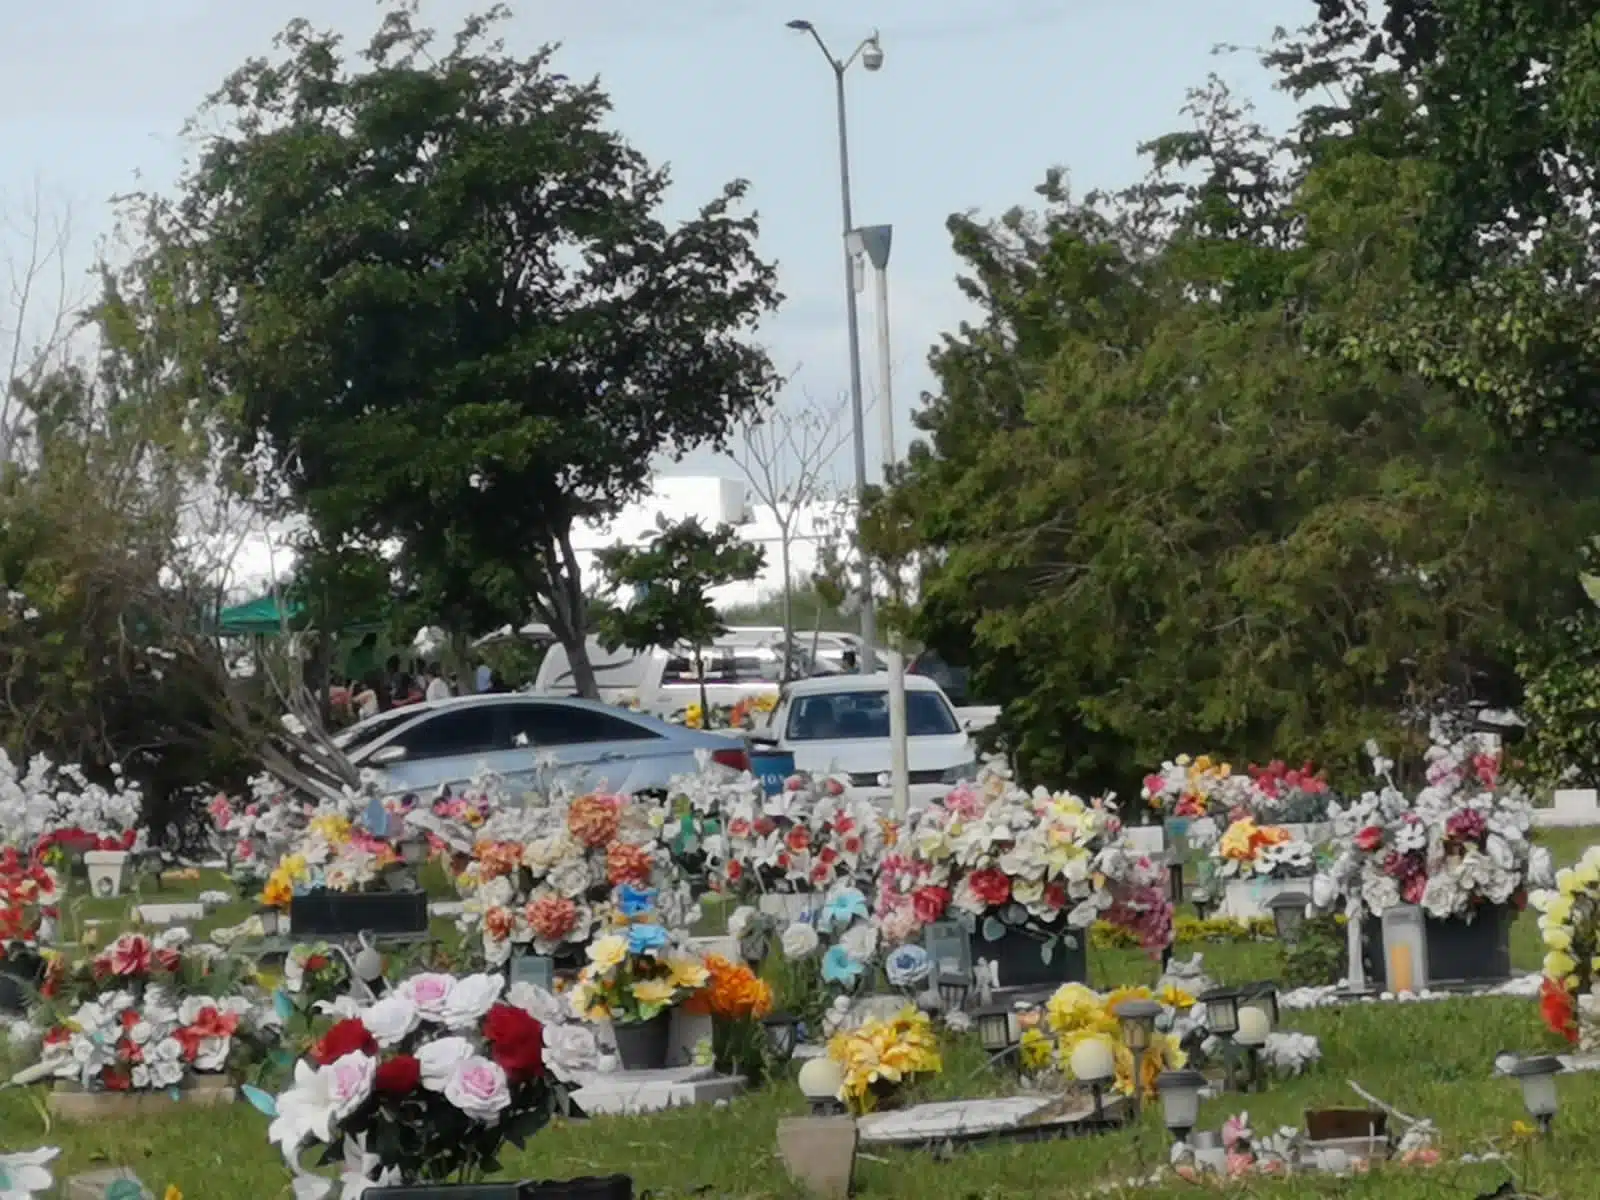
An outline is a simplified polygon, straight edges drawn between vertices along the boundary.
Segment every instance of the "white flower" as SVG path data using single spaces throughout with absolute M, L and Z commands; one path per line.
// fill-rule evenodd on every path
M 389 1048 L 395 1046 L 419 1026 L 421 1019 L 416 1007 L 406 995 L 397 991 L 382 998 L 363 1011 L 360 1020 L 381 1048 Z
M 443 1005 L 443 1022 L 447 1028 L 458 1031 L 474 1027 L 499 999 L 506 982 L 504 976 L 496 974 L 473 974 L 458 980 Z
M 734 939 L 743 939 L 750 924 L 757 916 L 757 910 L 750 906 L 739 906 L 730 916 L 727 923 L 727 934 Z
M 571 1024 L 546 1024 L 544 1028 L 544 1062 L 547 1069 L 559 1080 L 566 1083 L 577 1083 L 579 1073 L 595 1070 L 598 1062 L 599 1048 L 593 1031 L 585 1025 Z
M 486 1124 L 494 1122 L 511 1103 L 506 1075 L 502 1068 L 490 1060 L 473 1054 L 459 1061 L 443 1089 L 443 1094 L 448 1101 L 470 1118 Z
M 458 1064 L 474 1056 L 474 1046 L 465 1038 L 450 1036 L 427 1043 L 418 1049 L 416 1056 L 420 1064 L 422 1085 L 432 1091 L 443 1091 Z
M 344 1162 L 340 1177 L 341 1186 L 340 1200 L 361 1200 L 370 1188 L 401 1183 L 401 1174 L 397 1167 L 384 1168 L 380 1172 L 381 1159 L 379 1155 L 367 1151 L 365 1134 L 358 1140 L 347 1135 L 344 1144 Z
M 506 995 L 507 1003 L 523 1010 L 546 1026 L 560 1025 L 570 1018 L 564 998 L 533 984 L 521 980 L 509 988 Z
M 330 1092 L 331 1078 L 301 1059 L 295 1064 L 294 1085 L 276 1098 L 276 1115 L 268 1128 L 269 1141 L 278 1146 L 286 1159 L 293 1164 L 301 1146 L 310 1138 L 331 1144 L 335 1105 Z
M 59 1148 L 41 1147 L 33 1150 L 0 1155 L 0 1200 L 26 1200 L 33 1195 L 45 1192 L 52 1188 L 54 1182 L 49 1166 L 60 1153 Z
M 860 963 L 866 963 L 871 961 L 878 948 L 879 934 L 877 926 L 866 921 L 856 924 L 840 938 L 840 944 L 852 959 Z
M 782 934 L 781 945 L 783 956 L 793 962 L 808 958 L 816 952 L 820 943 L 819 935 L 813 926 L 804 922 L 794 922 L 787 927 Z

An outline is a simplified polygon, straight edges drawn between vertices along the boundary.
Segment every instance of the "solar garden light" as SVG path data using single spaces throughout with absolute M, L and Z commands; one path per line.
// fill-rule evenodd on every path
M 1259 1090 L 1261 1084 L 1259 1051 L 1265 1045 L 1272 1026 L 1267 1010 L 1252 999 L 1251 1003 L 1237 1010 L 1237 1027 L 1233 1035 L 1233 1043 L 1244 1050 L 1247 1058 L 1247 1071 L 1242 1091 Z
M 1193 891 L 1190 898 L 1200 920 L 1204 921 L 1208 919 L 1216 902 L 1208 888 L 1204 886 L 1200 886 Z
M 1201 1091 L 1208 1085 L 1205 1076 L 1194 1070 L 1164 1072 L 1158 1077 L 1157 1086 L 1162 1099 L 1164 1123 L 1176 1142 L 1186 1143 L 1198 1120 Z
M 956 974 L 948 974 L 940 973 L 937 983 L 937 990 L 941 1006 L 945 1013 L 961 1012 L 965 1007 L 972 985 L 969 977 Z
M 780 1064 L 788 1064 L 793 1055 L 797 1040 L 798 1028 L 798 1020 L 794 1015 L 787 1013 L 777 1013 L 764 1018 L 761 1022 L 768 1049 L 773 1059 Z
M 1209 1031 L 1224 1042 L 1225 1088 L 1230 1091 L 1234 1090 L 1234 1049 L 1233 1038 L 1239 1027 L 1239 993 L 1235 990 L 1219 987 L 1203 994 L 1197 999 L 1206 1007 L 1206 1023 Z
M 399 848 L 402 859 L 407 866 L 416 870 L 426 864 L 429 854 L 429 844 L 425 836 L 413 832 L 400 841 Z
M 1508 1073 L 1520 1082 L 1525 1107 L 1529 1115 L 1534 1118 L 1542 1133 L 1549 1134 L 1560 1103 L 1554 1077 L 1564 1069 L 1560 1060 L 1552 1056 L 1539 1056 L 1520 1060 L 1511 1067 Z
M 1016 1040 L 1012 1034 L 1017 1027 L 1010 1006 L 1002 1004 L 992 1004 L 981 1009 L 976 1015 L 975 1020 L 977 1031 L 982 1048 L 991 1055 L 1003 1054 L 1010 1049 Z
M 841 1069 L 830 1057 L 821 1056 L 805 1063 L 800 1070 L 797 1082 L 810 1107 L 810 1115 L 817 1117 L 838 1116 L 844 1112 L 844 1106 L 837 1096 L 844 1080 Z
M 1277 1029 L 1280 1023 L 1281 1013 L 1279 1004 L 1277 986 L 1268 980 L 1241 988 L 1241 1000 L 1260 1008 L 1266 1013 L 1270 1029 Z
M 1113 1013 L 1120 1022 L 1123 1041 L 1132 1053 L 1134 1062 L 1133 1112 L 1137 1118 L 1141 1107 L 1142 1062 L 1155 1030 L 1155 1021 L 1163 1012 L 1161 1004 L 1151 1000 L 1131 999 L 1117 1006 Z
M 1069 1061 L 1069 1070 L 1076 1079 L 1090 1086 L 1094 1099 L 1094 1118 L 1097 1123 L 1104 1122 L 1103 1097 L 1104 1087 L 1115 1077 L 1115 1059 L 1111 1045 L 1101 1038 L 1088 1038 L 1081 1042 L 1073 1049 Z
M 1173 854 L 1169 859 L 1168 868 L 1168 898 L 1174 906 L 1182 903 L 1184 896 L 1184 865 L 1182 859 Z
M 1306 918 L 1306 910 L 1310 902 L 1309 896 L 1300 892 L 1286 892 L 1273 897 L 1269 904 L 1276 935 L 1279 940 L 1288 944 L 1295 944 L 1299 941 Z

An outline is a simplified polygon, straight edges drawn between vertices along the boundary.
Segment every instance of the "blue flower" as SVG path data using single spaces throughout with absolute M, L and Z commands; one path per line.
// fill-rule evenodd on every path
M 668 944 L 669 938 L 667 931 L 662 926 L 651 924 L 640 924 L 630 927 L 628 935 L 628 949 L 631 954 L 642 955 L 658 950 Z
M 900 947 L 891 953 L 885 963 L 885 971 L 890 985 L 899 988 L 910 988 L 925 981 L 931 973 L 932 961 L 926 950 L 919 945 L 909 944 Z
M 869 912 L 865 897 L 858 889 L 848 888 L 834 893 L 828 900 L 817 924 L 820 932 L 828 933 L 845 928 L 856 918 L 868 919 Z
M 863 971 L 863 964 L 851 957 L 841 944 L 829 949 L 823 960 L 822 967 L 822 977 L 827 982 L 848 986 L 854 984 Z
M 656 894 L 655 890 L 639 888 L 632 884 L 624 884 L 618 889 L 617 896 L 620 911 L 623 916 L 631 919 L 644 915 L 652 910 Z

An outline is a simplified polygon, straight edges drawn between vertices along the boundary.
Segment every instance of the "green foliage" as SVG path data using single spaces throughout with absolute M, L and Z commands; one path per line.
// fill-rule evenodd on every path
M 623 645 L 636 650 L 685 644 L 691 647 L 700 682 L 702 712 L 710 711 L 706 700 L 702 652 L 726 629 L 708 594 L 718 586 L 756 578 L 765 563 L 765 549 L 744 542 L 734 527 L 725 523 L 707 531 L 695 517 L 671 524 L 663 518 L 647 544 L 639 548 L 617 544 L 598 553 L 597 561 L 613 593 L 632 591 L 635 600 L 627 608 L 613 608 L 602 620 L 600 638 L 609 650 Z
M 1333 917 L 1314 917 L 1306 920 L 1296 941 L 1279 946 L 1280 964 L 1276 977 L 1282 987 L 1322 987 L 1336 984 L 1345 977 L 1348 967 L 1348 945 L 1345 927 Z
M 1505 704 L 1514 641 L 1537 620 L 1575 610 L 1577 550 L 1594 527 L 1594 471 L 1585 456 L 1557 447 L 1539 455 L 1505 444 L 1488 422 L 1424 376 L 1382 358 L 1339 353 L 1349 329 L 1367 329 L 1409 283 L 1431 185 L 1429 168 L 1320 138 L 1285 146 L 1270 142 L 1214 89 L 1197 97 L 1198 130 L 1156 144 L 1157 174 L 1123 197 L 1074 202 L 1053 177 L 1040 214 L 1013 213 L 990 225 L 956 217 L 950 229 L 984 318 L 947 337 L 932 359 L 941 386 L 920 420 L 928 436 L 887 503 L 893 553 L 904 555 L 908 530 L 926 563 L 915 632 L 951 660 L 972 662 L 977 685 L 1005 704 L 1002 730 L 1034 776 L 1127 790 L 1140 771 L 1185 746 L 1219 747 L 1234 759 L 1310 758 L 1339 772 L 1359 770 L 1359 747 L 1373 735 L 1392 745 L 1399 715 L 1473 697 Z
M 1528 723 L 1528 738 L 1517 750 L 1526 772 L 1541 784 L 1591 786 L 1600 779 L 1600 614 L 1588 609 L 1554 622 L 1538 637 L 1527 640 L 1517 663 L 1524 684 L 1522 714 Z
M 199 303 L 215 314 L 216 335 L 197 357 L 238 418 L 244 451 L 260 450 L 326 545 L 399 543 L 402 584 L 449 628 L 482 628 L 525 619 L 530 605 L 570 649 L 580 689 L 594 691 L 583 646 L 585 595 L 570 537 L 573 521 L 608 517 L 647 489 L 653 458 L 724 443 L 731 427 L 768 400 L 772 373 L 765 352 L 749 339 L 755 321 L 777 303 L 773 269 L 755 254 L 756 220 L 736 211 L 745 186 L 734 182 L 690 220 L 671 229 L 657 216 L 669 179 L 603 124 L 609 104 L 595 83 L 575 83 L 552 70 L 550 49 L 519 59 L 490 37 L 503 8 L 469 22 L 442 46 L 403 3 L 391 9 L 359 62 L 302 20 L 286 28 L 273 58 L 252 59 L 226 82 L 207 109 L 205 148 L 186 176 L 173 224 L 185 229 L 204 283 Z

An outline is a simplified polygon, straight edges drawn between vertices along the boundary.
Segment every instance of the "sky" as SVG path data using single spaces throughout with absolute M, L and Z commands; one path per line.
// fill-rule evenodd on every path
M 1281 24 L 1299 24 L 1313 13 L 1308 0 L 547 0 L 516 0 L 504 35 L 514 51 L 560 42 L 557 67 L 577 78 L 599 77 L 614 101 L 614 122 L 646 155 L 673 168 L 672 215 L 687 215 L 731 178 L 749 179 L 766 255 L 777 260 L 786 304 L 762 331 L 780 374 L 794 377 L 784 403 L 834 406 L 849 390 L 832 72 L 811 40 L 784 27 L 788 18 L 808 18 L 841 57 L 876 28 L 886 54 L 883 70 L 847 77 L 855 222 L 895 227 L 890 272 L 891 354 L 897 448 L 910 437 L 909 411 L 933 381 L 925 363 L 929 347 L 967 314 L 944 224 L 953 211 L 997 214 L 1035 199 L 1032 191 L 1051 165 L 1067 167 L 1077 190 L 1128 184 L 1139 175 L 1138 143 L 1176 127 L 1186 91 L 1216 71 L 1253 102 L 1269 126 L 1283 125 L 1293 112 L 1249 54 L 1213 56 L 1217 43 L 1259 45 Z M 137 188 L 170 188 L 188 152 L 181 128 L 209 92 L 250 55 L 269 53 L 273 34 L 298 15 L 364 43 L 380 16 L 374 0 L 57 0 L 49 5 L 13 4 L 0 50 L 0 194 L 16 202 L 37 188 L 52 205 L 71 207 L 73 273 L 85 270 L 113 222 L 110 197 Z M 424 0 L 425 21 L 446 32 L 487 0 Z M 862 347 L 869 388 L 875 372 L 875 322 L 870 288 L 861 295 Z M 878 415 L 868 412 L 868 459 L 879 462 Z M 701 472 L 711 464 L 702 454 L 679 469 Z M 838 469 L 850 474 L 848 447 Z

